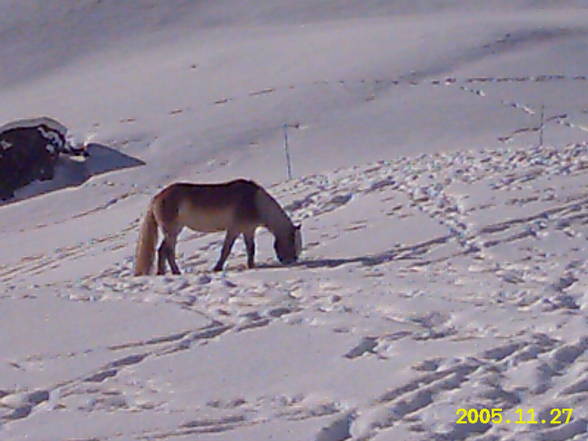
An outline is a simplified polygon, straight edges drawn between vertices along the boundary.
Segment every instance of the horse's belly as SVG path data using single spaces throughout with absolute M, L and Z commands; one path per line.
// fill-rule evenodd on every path
M 205 209 L 185 206 L 180 209 L 179 215 L 181 223 L 196 231 L 205 232 L 214 232 L 226 230 L 230 227 L 233 222 L 233 214 L 231 209 Z

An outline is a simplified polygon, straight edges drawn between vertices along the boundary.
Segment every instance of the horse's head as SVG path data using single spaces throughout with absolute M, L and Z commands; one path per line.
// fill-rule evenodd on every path
M 295 225 L 284 235 L 280 236 L 276 236 L 276 239 L 274 243 L 274 248 L 279 261 L 283 264 L 290 264 L 296 262 L 301 252 L 302 246 L 301 225 Z

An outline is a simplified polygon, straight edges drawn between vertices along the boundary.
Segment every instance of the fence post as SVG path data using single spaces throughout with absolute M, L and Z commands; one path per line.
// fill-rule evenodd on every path
M 288 125 L 286 122 L 283 126 L 284 130 L 284 146 L 287 165 L 287 168 L 288 180 L 292 180 L 292 172 L 290 155 L 289 150 L 288 135 L 287 131 Z
M 543 147 L 544 130 L 544 110 L 545 106 L 543 104 L 541 107 L 540 119 L 539 136 L 539 146 L 542 147 Z

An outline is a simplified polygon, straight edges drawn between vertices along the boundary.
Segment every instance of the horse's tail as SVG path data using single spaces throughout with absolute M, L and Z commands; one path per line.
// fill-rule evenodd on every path
M 135 254 L 134 276 L 146 275 L 150 273 L 153 264 L 156 244 L 158 236 L 158 227 L 156 219 L 153 212 L 153 205 L 151 202 L 143 219 L 141 226 Z

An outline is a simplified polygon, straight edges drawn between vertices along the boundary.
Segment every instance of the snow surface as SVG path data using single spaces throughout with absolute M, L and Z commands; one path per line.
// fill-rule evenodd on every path
M 63 159 L 54 183 L 33 183 L 0 209 L 0 441 L 252 440 L 578 441 L 588 439 L 588 223 L 588 12 L 584 1 L 298 0 L 214 1 L 0 0 L 0 122 L 48 114 L 90 146 L 91 157 L 83 163 Z M 251 178 L 266 186 L 304 231 L 304 253 L 300 263 L 286 268 L 276 263 L 269 232 L 258 232 L 258 269 L 246 270 L 244 245 L 238 241 L 224 273 L 211 273 L 224 236 L 184 231 L 178 246 L 181 276 L 130 277 L 139 221 L 152 194 L 173 181 L 215 182 L 239 177 Z M 517 420 L 516 409 L 534 409 L 537 419 L 549 419 L 551 408 L 574 408 L 573 420 L 567 424 L 455 424 L 458 408 L 503 408 L 505 419 Z M 295 179 L 287 180 L 283 146 L 286 123 Z

